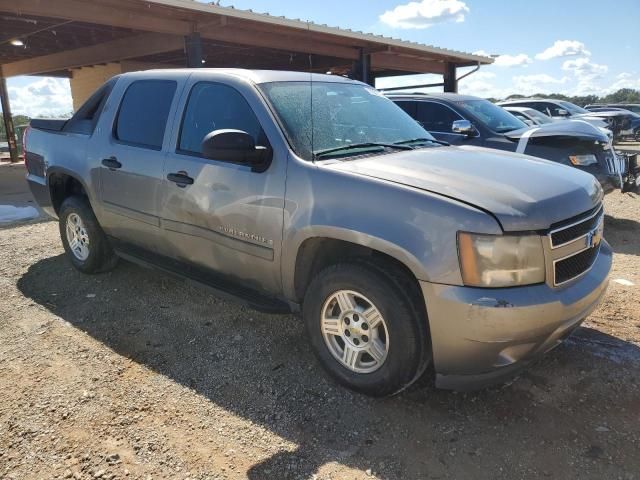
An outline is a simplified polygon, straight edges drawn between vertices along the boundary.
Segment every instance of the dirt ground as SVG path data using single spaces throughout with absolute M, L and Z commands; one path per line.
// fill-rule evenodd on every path
M 640 479 L 640 197 L 616 193 L 607 196 L 606 236 L 616 250 L 612 282 L 606 300 L 575 335 L 512 383 L 474 393 L 462 394 L 435 390 L 429 375 L 401 396 L 378 401 L 351 393 L 329 382 L 311 354 L 299 319 L 293 316 L 268 316 L 222 301 L 200 287 L 122 262 L 113 273 L 87 277 L 73 270 L 63 253 L 54 221 L 0 227 L 0 479 L 96 478 L 101 479 L 482 479 Z

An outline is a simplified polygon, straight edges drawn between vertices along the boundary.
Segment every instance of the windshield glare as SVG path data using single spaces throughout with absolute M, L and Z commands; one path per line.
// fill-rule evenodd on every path
M 574 104 L 569 102 L 563 101 L 559 101 L 558 103 L 572 114 L 579 114 L 590 113 L 589 111 Z
M 554 121 L 553 119 L 546 115 L 536 110 L 532 109 L 529 109 L 525 111 L 527 115 L 532 118 L 539 124 L 544 124 L 553 123 Z
M 469 100 L 456 102 L 459 106 L 478 118 L 492 130 L 496 132 L 506 132 L 528 127 L 528 125 L 507 111 L 487 100 L 481 99 Z
M 272 106 L 294 151 L 301 157 L 311 161 L 316 153 L 335 148 L 365 143 L 379 143 L 392 144 L 419 138 L 434 139 L 431 135 L 399 107 L 375 89 L 360 84 L 324 82 L 275 82 L 263 84 L 259 86 Z

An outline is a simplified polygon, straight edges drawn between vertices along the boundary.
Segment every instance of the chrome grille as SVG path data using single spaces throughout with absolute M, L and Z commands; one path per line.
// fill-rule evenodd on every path
M 601 205 L 592 210 L 565 222 L 548 233 L 550 253 L 552 261 L 553 286 L 559 286 L 579 277 L 589 271 L 597 259 L 602 238 L 604 221 L 604 211 Z
M 598 245 L 587 249 L 579 253 L 564 259 L 556 261 L 554 265 L 555 285 L 561 285 L 580 276 L 588 271 L 595 262 L 600 249 L 600 243 Z
M 552 248 L 556 248 L 581 238 L 586 235 L 597 227 L 603 219 L 603 208 L 601 207 L 594 212 L 587 215 L 586 217 L 554 230 L 550 234 Z

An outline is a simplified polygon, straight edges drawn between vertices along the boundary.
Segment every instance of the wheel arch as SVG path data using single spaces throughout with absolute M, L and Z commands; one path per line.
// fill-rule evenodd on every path
M 76 173 L 61 167 L 52 167 L 47 170 L 47 183 L 51 199 L 52 206 L 56 214 L 59 214 L 60 208 L 65 199 L 72 195 L 81 195 L 86 197 L 91 205 L 91 200 L 88 193 L 89 191 L 86 184 Z
M 417 258 L 409 252 L 390 242 L 364 233 L 333 227 L 325 227 L 320 229 L 316 228 L 304 235 L 299 235 L 293 249 L 295 253 L 286 258 L 283 264 L 283 282 L 286 296 L 296 302 L 301 302 L 307 287 L 317 272 L 330 265 L 342 261 L 353 259 L 376 257 L 389 268 L 395 268 L 398 273 L 404 274 L 418 285 L 418 280 L 427 280 L 426 272 Z

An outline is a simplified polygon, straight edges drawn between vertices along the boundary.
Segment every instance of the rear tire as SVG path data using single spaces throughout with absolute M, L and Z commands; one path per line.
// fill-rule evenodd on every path
M 323 367 L 338 383 L 360 393 L 378 397 L 390 395 L 400 392 L 420 377 L 426 368 L 431 357 L 425 314 L 421 314 L 419 304 L 409 288 L 395 276 L 388 274 L 371 262 L 362 261 L 331 266 L 320 272 L 308 287 L 304 298 L 303 315 L 308 335 L 314 351 Z
M 61 206 L 59 213 L 59 225 L 61 238 L 65 251 L 73 266 L 82 273 L 89 274 L 104 272 L 110 270 L 116 266 L 118 259 L 96 218 L 87 199 L 79 196 L 72 196 L 65 199 Z

